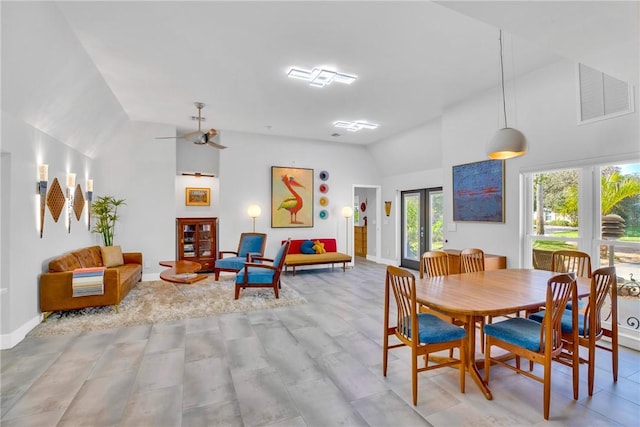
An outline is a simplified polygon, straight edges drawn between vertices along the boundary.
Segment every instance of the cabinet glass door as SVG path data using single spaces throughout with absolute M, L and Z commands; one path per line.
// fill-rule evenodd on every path
M 185 225 L 183 228 L 183 257 L 195 257 L 196 230 L 194 225 Z
M 198 257 L 210 257 L 212 253 L 212 245 L 211 224 L 200 224 L 198 234 L 199 239 L 198 246 Z

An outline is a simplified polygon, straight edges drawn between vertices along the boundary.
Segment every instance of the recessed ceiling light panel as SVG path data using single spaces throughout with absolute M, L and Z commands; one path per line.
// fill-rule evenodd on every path
M 312 70 L 308 70 L 297 67 L 291 67 L 287 73 L 288 77 L 308 81 L 311 86 L 316 87 L 325 87 L 333 82 L 337 82 L 345 84 L 350 84 L 358 78 L 354 75 L 350 75 L 327 69 L 318 67 L 313 68 Z
M 377 128 L 379 125 L 374 123 L 370 123 L 366 121 L 361 120 L 357 121 L 338 121 L 334 122 L 334 126 L 339 128 L 343 128 L 349 131 L 355 132 L 364 129 L 368 129 L 372 130 Z

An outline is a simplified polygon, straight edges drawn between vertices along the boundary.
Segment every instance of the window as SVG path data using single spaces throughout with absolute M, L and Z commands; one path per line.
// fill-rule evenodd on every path
M 525 265 L 543 269 L 550 269 L 551 252 L 560 249 L 576 249 L 590 254 L 593 269 L 611 265 L 615 266 L 618 279 L 618 312 L 620 344 L 640 349 L 640 234 L 640 163 L 626 164 L 621 163 L 557 170 L 537 171 L 525 175 L 527 201 L 525 251 Z M 605 313 L 605 321 L 609 313 Z

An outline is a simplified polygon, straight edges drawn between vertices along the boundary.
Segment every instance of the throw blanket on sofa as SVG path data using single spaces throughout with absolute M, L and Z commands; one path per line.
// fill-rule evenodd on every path
M 90 268 L 78 268 L 73 270 L 72 285 L 72 297 L 78 297 L 94 295 L 104 295 L 104 280 L 103 282 L 105 267 L 92 267 Z

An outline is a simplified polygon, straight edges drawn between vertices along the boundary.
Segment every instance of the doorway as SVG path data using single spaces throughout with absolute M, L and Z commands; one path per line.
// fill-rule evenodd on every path
M 443 236 L 442 187 L 404 191 L 401 192 L 401 266 L 419 271 L 421 254 L 428 250 L 443 248 Z

